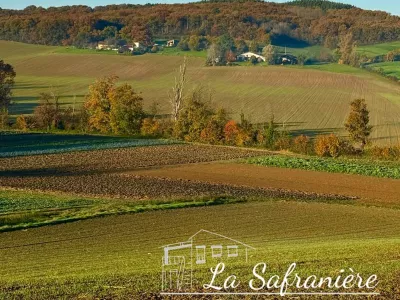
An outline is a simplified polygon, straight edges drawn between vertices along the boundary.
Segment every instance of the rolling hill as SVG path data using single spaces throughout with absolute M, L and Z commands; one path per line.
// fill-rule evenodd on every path
M 273 113 L 277 122 L 285 123 L 288 129 L 312 135 L 323 132 L 340 132 L 347 114 L 349 102 L 356 98 L 366 98 L 371 112 L 371 121 L 375 128 L 372 135 L 374 142 L 398 144 L 400 137 L 400 104 L 398 100 L 400 96 L 400 86 L 392 82 L 359 69 L 338 65 L 315 65 L 307 67 L 258 66 L 222 67 L 204 67 L 204 58 L 190 57 L 188 73 L 189 80 L 188 93 L 192 87 L 200 84 L 208 86 L 214 91 L 214 106 L 227 108 L 233 118 L 238 119 L 241 111 L 254 122 L 267 122 Z M 62 103 L 77 106 L 82 102 L 90 84 L 97 78 L 113 74 L 119 76 L 121 81 L 131 83 L 137 91 L 142 93 L 147 108 L 154 102 L 160 103 L 160 113 L 169 113 L 168 93 L 172 86 L 176 71 L 183 57 L 158 54 L 149 54 L 138 56 L 101 55 L 69 53 L 63 47 L 49 47 L 0 41 L 0 57 L 14 66 L 17 73 L 17 82 L 14 92 L 14 105 L 11 110 L 12 115 L 31 114 L 37 103 L 39 94 L 53 89 L 60 94 Z

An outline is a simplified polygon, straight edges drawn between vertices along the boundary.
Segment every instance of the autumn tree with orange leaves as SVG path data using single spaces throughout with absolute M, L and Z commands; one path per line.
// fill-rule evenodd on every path
M 127 84 L 117 87 L 116 84 L 118 77 L 114 76 L 110 76 L 98 80 L 90 86 L 84 107 L 88 116 L 88 125 L 89 129 L 103 133 L 110 133 L 108 132 L 127 134 L 135 134 L 140 132 L 141 123 L 144 117 L 143 106 L 143 98 L 135 92 L 131 86 Z

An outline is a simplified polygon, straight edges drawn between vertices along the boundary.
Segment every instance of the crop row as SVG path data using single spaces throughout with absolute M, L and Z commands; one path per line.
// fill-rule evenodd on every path
M 254 158 L 250 158 L 247 162 L 251 164 L 276 167 L 299 169 L 337 173 L 341 173 L 362 175 L 385 178 L 400 179 L 400 166 L 397 164 L 384 163 L 356 160 L 346 160 L 326 158 L 309 157 L 305 158 L 301 157 L 293 157 L 287 156 L 276 155 L 272 156 L 260 157 Z

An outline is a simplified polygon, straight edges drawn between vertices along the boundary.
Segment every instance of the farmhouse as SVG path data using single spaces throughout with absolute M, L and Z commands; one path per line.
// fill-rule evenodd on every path
M 120 48 L 117 46 L 113 44 L 109 44 L 106 42 L 98 42 L 97 46 L 96 47 L 97 50 L 108 50 L 119 51 Z
M 205 266 L 207 269 L 210 265 L 215 267 L 218 263 L 233 260 L 241 260 L 244 262 L 248 262 L 248 252 L 256 249 L 241 242 L 219 234 L 202 229 L 188 239 L 187 241 L 163 246 L 164 255 L 162 259 L 162 290 L 176 288 L 180 290 L 185 287 L 192 287 L 193 277 L 193 273 L 195 266 Z
M 112 50 L 112 49 L 116 47 L 114 45 L 110 45 L 106 42 L 98 42 L 96 49 L 99 50 Z
M 166 45 L 168 46 L 166 47 L 175 47 L 178 43 L 179 41 L 174 39 L 172 40 L 168 40 Z
M 256 54 L 252 52 L 248 52 L 241 54 L 236 58 L 240 61 L 246 61 L 250 59 L 252 57 L 256 57 L 258 61 L 262 61 L 265 62 L 266 60 L 267 59 L 263 56 Z

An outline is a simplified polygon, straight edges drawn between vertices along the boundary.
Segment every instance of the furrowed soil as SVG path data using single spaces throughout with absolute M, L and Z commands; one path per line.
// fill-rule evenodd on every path
M 202 182 L 194 178 L 190 180 L 183 178 L 164 178 L 125 173 L 131 171 L 171 165 L 184 164 L 190 165 L 194 163 L 214 161 L 224 161 L 259 156 L 268 152 L 264 151 L 196 145 L 170 145 L 166 146 L 157 146 L 78 152 L 59 154 L 6 158 L 0 159 L 0 186 L 43 191 L 54 191 L 84 195 L 96 195 L 117 198 L 142 199 L 152 199 L 203 196 L 220 196 L 249 197 L 310 199 L 329 198 L 341 200 L 347 200 L 349 197 L 327 193 L 323 195 L 313 192 L 299 192 L 283 189 L 226 184 L 215 182 Z
M 195 180 L 205 182 L 246 186 L 256 188 L 271 188 L 305 192 L 313 192 L 321 194 L 334 194 L 343 195 L 361 198 L 361 202 L 369 203 L 378 202 L 382 204 L 395 205 L 400 206 L 400 180 L 388 179 L 346 174 L 336 174 L 321 172 L 302 170 L 278 168 L 235 163 L 207 163 L 205 164 L 185 165 L 169 167 L 164 167 L 148 170 L 138 170 L 130 173 L 133 174 L 143 176 L 188 180 Z

